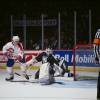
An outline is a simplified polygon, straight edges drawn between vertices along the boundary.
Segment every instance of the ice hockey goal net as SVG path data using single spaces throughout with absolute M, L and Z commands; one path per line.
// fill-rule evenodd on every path
M 73 50 L 73 64 L 74 68 L 73 66 L 74 76 L 74 80 L 78 80 L 89 79 L 97 79 L 98 75 L 98 70 L 99 72 L 100 65 L 96 65 L 95 62 L 95 58 L 94 60 L 95 57 L 94 56 L 93 45 L 91 44 L 87 45 L 76 45 L 74 49 Z

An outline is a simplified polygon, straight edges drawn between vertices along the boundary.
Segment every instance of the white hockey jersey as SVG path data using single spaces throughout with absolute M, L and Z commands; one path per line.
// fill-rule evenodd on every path
M 3 46 L 3 50 L 2 50 L 4 55 L 5 54 L 7 53 L 9 49 L 12 49 L 13 51 L 12 56 L 9 57 L 13 59 L 13 57 L 18 57 L 19 55 L 22 59 L 24 54 L 23 47 L 22 43 L 18 43 L 17 45 L 14 45 L 13 42 L 9 42 Z

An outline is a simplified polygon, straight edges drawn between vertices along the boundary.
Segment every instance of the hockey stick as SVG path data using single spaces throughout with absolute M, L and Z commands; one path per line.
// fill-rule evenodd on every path
M 22 73 L 14 72 L 15 75 L 22 77 L 24 76 Z M 32 67 L 33 66 L 30 66 L 26 67 L 26 70 L 30 70 Z M 26 73 L 27 77 L 35 76 L 32 74 L 27 74 Z
M 22 75 L 16 72 L 13 74 L 20 76 Z
M 22 74 L 15 72 L 14 74 L 18 76 L 22 76 Z M 31 76 L 33 75 L 29 75 L 27 76 Z
M 34 62 L 32 61 L 34 59 L 32 58 L 33 59 L 28 62 L 28 64 L 25 65 L 25 69 L 27 71 L 27 70 L 30 70 L 33 67 L 31 66 L 33 62 L 34 65 L 37 61 L 34 61 Z M 16 72 L 14 74 L 16 74 L 17 76 L 24 76 L 22 74 Z M 29 79 L 30 76 L 32 76 L 32 75 L 28 75 L 26 74 L 26 77 L 25 77 L 26 79 L 28 78 Z M 20 63 L 19 60 L 16 60 L 17 63 Z M 28 65 L 29 64 L 29 65 Z
M 16 72 L 14 74 L 21 77 L 25 77 L 28 81 L 29 79 L 29 75 L 25 74 L 24 76 L 24 74 L 20 74 Z

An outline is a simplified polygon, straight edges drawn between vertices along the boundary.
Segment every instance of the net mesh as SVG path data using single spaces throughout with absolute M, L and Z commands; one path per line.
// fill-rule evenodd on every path
M 73 60 L 74 66 L 74 80 L 78 80 L 89 79 L 97 79 L 98 75 L 99 67 L 100 65 L 96 65 L 95 62 L 93 49 L 93 45 L 77 45 L 74 50 L 74 62 Z

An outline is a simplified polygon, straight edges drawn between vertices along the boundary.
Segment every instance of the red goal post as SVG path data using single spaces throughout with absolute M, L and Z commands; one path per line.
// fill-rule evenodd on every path
M 95 60 L 94 57 L 95 59 L 94 54 L 93 45 L 91 44 L 84 45 L 82 44 L 80 45 L 76 45 L 73 50 L 73 66 L 74 80 L 87 79 L 97 79 L 98 75 L 98 72 L 100 68 L 100 64 L 98 65 L 95 64 Z

